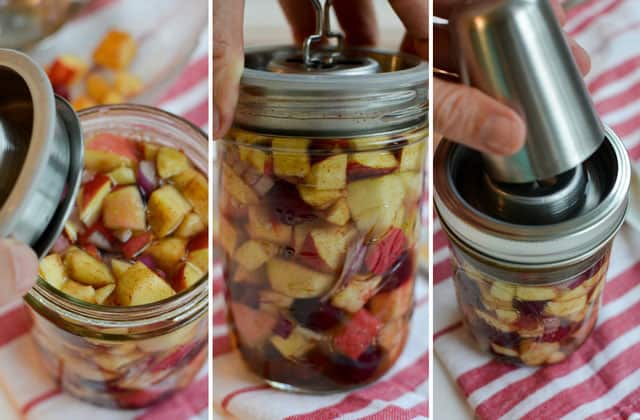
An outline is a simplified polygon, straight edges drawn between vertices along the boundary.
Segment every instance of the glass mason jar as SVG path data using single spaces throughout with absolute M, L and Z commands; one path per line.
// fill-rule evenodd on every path
M 32 334 L 45 366 L 52 377 L 64 390 L 81 399 L 102 406 L 125 408 L 140 408 L 165 398 L 188 385 L 207 360 L 208 324 L 208 274 L 188 289 L 168 299 L 144 305 L 125 307 L 95 305 L 70 297 L 40 278 L 26 298 L 34 323 Z M 146 141 L 177 148 L 183 151 L 197 168 L 206 174 L 208 165 L 208 140 L 203 132 L 183 119 L 157 109 L 135 105 L 111 105 L 87 109 L 79 113 L 85 139 L 103 131 L 118 134 L 135 140 Z
M 606 129 L 607 139 L 598 151 L 581 166 L 589 180 L 579 192 L 585 200 L 555 202 L 554 212 L 562 218 L 554 223 L 541 222 L 541 215 L 523 207 L 510 216 L 516 206 L 514 197 L 503 194 L 501 200 L 491 199 L 478 153 L 448 142 L 439 147 L 435 157 L 435 205 L 450 243 L 453 278 L 457 299 L 464 322 L 482 349 L 507 362 L 535 366 L 561 362 L 571 355 L 589 336 L 596 325 L 610 257 L 612 240 L 623 222 L 627 206 L 630 170 L 628 157 L 621 142 L 610 129 Z M 558 188 L 551 191 L 557 196 L 570 197 L 572 193 L 561 189 L 575 183 L 560 181 Z M 576 208 L 564 207 L 571 202 Z
M 426 66 L 414 57 L 373 52 L 359 52 L 379 62 L 383 70 L 379 73 L 347 76 L 338 72 L 276 73 L 268 71 L 270 59 L 291 50 L 265 49 L 248 52 L 234 129 L 219 143 L 220 181 L 218 204 L 228 316 L 239 351 L 250 369 L 278 389 L 312 392 L 328 392 L 351 388 L 372 381 L 386 372 L 400 355 L 408 335 L 416 273 L 416 246 L 420 232 L 420 205 L 426 149 Z

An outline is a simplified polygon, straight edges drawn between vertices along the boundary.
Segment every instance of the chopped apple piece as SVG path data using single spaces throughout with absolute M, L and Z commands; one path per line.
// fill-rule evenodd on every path
M 84 251 L 78 248 L 72 248 L 65 254 L 64 263 L 68 274 L 71 279 L 80 283 L 97 287 L 104 286 L 108 284 L 115 283 L 115 278 L 107 266 L 101 261 L 90 255 Z
M 154 233 L 161 238 L 170 234 L 179 227 L 185 216 L 191 211 L 191 206 L 173 186 L 169 185 L 165 185 L 152 193 L 149 199 L 148 206 L 148 217 L 149 223 Z
M 134 96 L 140 93 L 143 88 L 143 84 L 139 77 L 135 75 L 125 71 L 117 72 L 114 78 L 114 86 L 117 92 L 123 96 L 129 98 Z
M 523 362 L 528 365 L 542 365 L 547 359 L 550 356 L 559 349 L 559 343 L 555 342 L 550 343 L 546 342 L 538 342 L 530 340 L 523 340 L 520 345 L 520 357 Z
M 64 284 L 60 290 L 65 293 L 79 300 L 89 303 L 96 303 L 96 293 L 94 287 L 76 282 L 71 279 Z
M 296 138 L 275 138 L 272 140 L 274 173 L 279 176 L 286 176 L 304 178 L 311 171 L 310 160 L 307 150 L 310 141 L 306 139 Z
M 313 207 L 320 209 L 326 209 L 336 202 L 339 198 L 343 197 L 343 190 L 320 190 L 313 187 L 298 185 L 298 189 L 301 199 Z
M 143 158 L 148 161 L 154 162 L 156 160 L 157 154 L 160 148 L 160 146 L 156 144 L 148 142 L 144 142 L 142 143 L 141 143 Z
M 136 262 L 132 267 L 127 270 L 117 284 L 115 293 L 119 304 L 123 306 L 131 306 L 142 305 L 159 301 L 175 295 L 174 291 L 169 284 L 141 262 Z
M 146 228 L 146 216 L 145 207 L 138 189 L 136 186 L 127 186 L 123 188 L 117 189 L 107 195 L 104 200 L 102 213 L 104 226 L 109 229 L 113 230 L 128 229 L 135 231 L 144 231 Z
M 208 226 L 209 209 L 208 202 L 208 181 L 201 173 L 197 172 L 186 185 L 179 187 L 182 194 L 187 201 L 192 205 L 193 209 L 205 226 Z
M 270 259 L 277 255 L 279 248 L 277 245 L 264 241 L 248 240 L 239 247 L 235 253 L 234 259 L 247 271 L 252 271 L 259 268 Z
M 206 229 L 206 227 L 199 216 L 194 213 L 189 213 L 184 219 L 182 223 L 175 232 L 175 236 L 183 238 L 188 239 L 200 233 Z
M 71 220 L 67 220 L 67 221 L 64 226 L 64 232 L 69 240 L 73 243 L 77 242 L 78 238 L 79 227 L 78 226 L 75 222 Z
M 550 316 L 554 316 L 563 317 L 578 312 L 582 310 L 586 307 L 587 303 L 587 295 L 582 296 L 572 300 L 562 301 L 551 301 L 546 304 L 544 310 L 544 314 Z
M 187 257 L 187 261 L 197 266 L 200 270 L 204 272 L 208 272 L 208 253 L 209 249 L 208 246 L 209 236 L 207 230 L 195 236 L 188 244 L 188 249 L 189 253 Z
M 164 238 L 155 242 L 146 249 L 145 254 L 151 255 L 157 263 L 159 268 L 168 273 L 172 272 L 177 268 L 178 264 L 183 258 L 186 253 L 187 245 L 187 240 L 170 236 L 169 238 Z
M 363 280 L 357 275 L 349 281 L 347 286 L 332 297 L 331 302 L 333 306 L 343 309 L 348 312 L 353 313 L 357 312 L 364 307 L 367 302 L 375 292 L 382 279 L 381 275 L 369 278 L 365 277 Z
M 153 235 L 149 232 L 144 232 L 137 235 L 132 236 L 122 247 L 122 251 L 125 258 L 130 259 L 134 258 L 146 250 L 153 240 Z
M 271 334 L 277 322 L 277 318 L 273 315 L 269 313 L 253 309 L 243 304 L 237 303 L 232 301 L 230 305 L 230 311 L 233 318 L 239 340 L 244 345 L 251 348 L 261 345 Z
M 508 323 L 501 320 L 495 317 L 489 313 L 482 310 L 475 308 L 476 315 L 484 321 L 489 325 L 499 331 L 508 333 L 516 331 L 516 328 Z
M 388 358 L 393 361 L 399 356 L 403 348 L 403 344 L 408 336 L 409 328 L 406 321 L 401 319 L 397 319 L 384 325 L 380 331 L 377 340 L 381 347 L 388 352 Z
M 396 175 L 402 180 L 404 186 L 405 194 L 405 201 L 414 206 L 422 197 L 423 189 L 423 182 L 424 178 L 421 172 L 415 172 L 410 171 L 406 172 L 401 172 Z
M 261 308 L 263 304 L 267 306 L 271 305 L 277 308 L 282 309 L 286 309 L 290 308 L 294 301 L 293 297 L 286 296 L 280 293 L 274 292 L 270 290 L 261 290 L 260 295 Z
M 319 190 L 339 190 L 344 188 L 346 185 L 347 154 L 339 154 L 325 159 L 312 165 L 309 173 L 305 179 L 305 181 L 309 186 Z
M 119 104 L 124 102 L 125 100 L 117 91 L 113 90 L 109 90 L 102 98 L 99 102 L 104 105 L 111 104 Z
M 121 136 L 109 133 L 100 133 L 87 141 L 85 144 L 85 168 L 98 172 L 108 172 L 123 166 L 134 168 L 138 161 L 138 153 L 137 148 L 133 141 Z
M 369 302 L 369 306 L 371 313 L 384 323 L 394 319 L 398 319 L 409 314 L 413 306 L 414 286 L 412 281 L 407 281 L 401 286 L 391 291 L 378 293 Z
M 400 177 L 392 174 L 376 178 L 370 178 L 353 182 L 348 185 L 348 191 L 347 200 L 352 216 L 361 231 L 368 231 L 375 227 L 376 231 L 383 232 L 387 230 L 394 222 L 398 211 L 402 204 L 404 197 L 404 185 Z
M 104 37 L 93 53 L 93 59 L 95 63 L 113 70 L 125 70 L 129 65 L 135 56 L 137 49 L 137 44 L 130 34 L 121 31 L 111 30 Z
M 56 288 L 60 289 L 68 279 L 64 265 L 59 254 L 51 254 L 42 259 L 39 266 L 39 276 Z
M 225 163 L 222 163 L 222 184 L 224 189 L 234 198 L 239 202 L 246 205 L 258 204 L 259 200 L 258 196 L 253 189 L 246 184 L 238 175 L 236 175 L 232 168 Z
M 285 358 L 295 360 L 301 357 L 314 347 L 315 343 L 308 338 L 309 337 L 301 332 L 301 327 L 295 327 L 286 339 L 278 335 L 273 335 L 270 340 L 273 345 Z
M 494 343 L 491 343 L 492 350 L 499 354 L 511 357 L 519 357 L 519 355 L 517 351 L 506 347 L 504 347 Z
M 220 227 L 219 236 L 222 247 L 227 254 L 233 258 L 235 251 L 238 241 L 238 234 L 232 224 L 228 222 L 224 216 L 220 216 Z
M 371 151 L 369 152 L 361 152 L 355 153 L 349 156 L 347 168 L 347 172 L 350 179 L 356 179 L 365 177 L 378 176 L 394 171 L 398 167 L 398 163 L 393 153 L 386 151 Z
M 304 264 L 312 268 L 320 271 L 335 272 L 341 268 L 344 260 L 349 243 L 353 237 L 355 232 L 351 227 L 341 227 L 331 226 L 324 228 L 315 228 L 311 230 L 305 239 L 300 249 L 299 254 Z
M 515 286 L 504 283 L 496 282 L 492 283 L 490 290 L 491 296 L 498 300 L 505 302 L 510 302 L 515 296 L 516 290 Z
M 111 260 L 111 268 L 117 279 L 121 279 L 124 274 L 133 264 L 120 260 L 116 259 L 112 259 L 114 260 Z
M 108 175 L 112 181 L 116 185 L 130 185 L 136 183 L 136 176 L 134 170 L 131 168 L 125 167 L 121 167 L 111 171 Z
M 84 109 L 87 108 L 92 107 L 97 105 L 97 102 L 88 96 L 82 95 L 81 95 L 71 100 L 71 104 L 75 111 L 79 111 Z
M 181 264 L 175 275 L 172 283 L 175 289 L 178 291 L 186 290 L 198 282 L 205 274 L 198 267 L 193 264 L 186 262 Z
M 267 264 L 267 274 L 273 290 L 290 297 L 297 298 L 309 298 L 319 296 L 328 291 L 333 284 L 333 276 L 311 270 L 300 265 L 281 259 L 276 258 L 270 260 Z
M 97 175 L 94 179 L 90 181 L 83 186 L 79 196 L 80 218 L 83 223 L 87 226 L 93 226 L 101 215 L 104 200 L 110 192 L 112 186 L 111 181 L 106 175 Z
M 351 216 L 348 204 L 346 198 L 341 198 L 322 214 L 324 219 L 331 223 L 339 226 L 343 226 L 349 221 Z
M 423 141 L 419 141 L 408 145 L 402 148 L 401 152 L 400 163 L 400 171 L 420 171 L 422 165 L 426 158 L 424 146 L 425 142 Z
M 262 207 L 252 207 L 249 208 L 249 222 L 247 228 L 249 235 L 254 239 L 260 239 L 286 246 L 290 243 L 292 234 L 292 228 L 290 225 L 286 225 L 272 218 L 267 210 Z
M 549 300 L 553 299 L 556 295 L 556 291 L 553 287 L 537 286 L 517 286 L 516 291 L 516 297 L 521 300 L 540 301 Z
M 94 73 L 89 75 L 86 79 L 85 83 L 85 87 L 86 91 L 90 98 L 99 103 L 102 103 L 103 100 L 111 90 L 111 86 L 105 77 L 98 73 Z
M 95 299 L 97 304 L 101 305 L 105 304 L 112 294 L 115 289 L 116 285 L 114 284 L 110 284 L 95 290 Z
M 242 146 L 238 146 L 239 154 L 241 159 L 248 162 L 256 169 L 262 174 L 267 174 L 269 171 L 269 166 L 272 165 L 271 158 L 269 154 L 262 150 L 258 149 L 254 147 Z
M 181 151 L 168 147 L 161 147 L 157 153 L 156 160 L 157 171 L 160 177 L 164 179 L 167 179 L 179 174 L 191 166 L 191 165 L 187 157 Z
M 88 72 L 88 65 L 82 58 L 69 54 L 64 54 L 55 59 L 47 71 L 48 76 L 52 85 L 55 87 L 67 87 L 73 85 L 83 77 Z

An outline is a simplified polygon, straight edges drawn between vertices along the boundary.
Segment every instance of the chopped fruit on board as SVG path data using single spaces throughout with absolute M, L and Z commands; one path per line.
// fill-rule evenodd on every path
M 95 63 L 113 70 L 123 70 L 127 68 L 136 54 L 137 48 L 136 42 L 129 33 L 113 30 L 108 32 L 97 47 L 93 54 L 93 59 Z
M 64 231 L 65 247 L 57 247 L 40 263 L 40 276 L 55 287 L 76 298 L 99 305 L 133 306 L 163 300 L 191 287 L 208 273 L 208 232 L 206 228 L 208 221 L 192 211 L 192 206 L 175 185 L 176 166 L 170 162 L 177 156 L 186 156 L 180 152 L 173 153 L 166 147 L 157 147 L 151 142 L 140 143 L 123 136 L 107 132 L 95 135 L 86 142 L 86 151 L 98 153 L 107 158 L 99 165 L 85 169 L 90 172 L 80 190 L 74 215 L 66 224 Z M 155 149 L 155 154 L 163 162 L 154 185 L 141 185 L 138 166 L 151 161 L 139 160 L 146 154 L 151 154 L 150 149 Z M 188 162 L 178 166 L 188 169 L 190 180 L 202 177 L 206 185 L 206 178 Z

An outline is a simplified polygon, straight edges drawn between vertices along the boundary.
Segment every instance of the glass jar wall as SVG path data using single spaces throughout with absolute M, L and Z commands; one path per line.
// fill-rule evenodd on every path
M 311 138 L 270 136 L 235 128 L 218 145 L 218 156 L 221 162 L 219 195 L 220 233 L 229 317 L 240 352 L 251 370 L 275 387 L 301 391 L 337 391 L 370 382 L 385 373 L 400 355 L 408 334 L 416 272 L 416 245 L 419 233 L 426 128 L 418 128 L 393 135 L 357 138 Z

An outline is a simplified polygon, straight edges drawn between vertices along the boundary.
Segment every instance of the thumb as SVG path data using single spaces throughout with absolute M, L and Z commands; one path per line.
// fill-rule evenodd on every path
M 244 0 L 218 0 L 214 2 L 213 13 L 213 95 L 214 100 L 213 119 L 213 139 L 220 139 L 230 127 L 233 121 L 233 116 L 238 98 L 240 80 L 244 65 L 243 42 L 243 28 Z
M 32 249 L 27 246 L 10 239 L 2 239 L 0 242 L 0 280 L 3 284 L 3 292 L 0 292 L 0 305 L 8 303 L 23 296 L 35 283 L 38 275 L 38 261 L 36 255 Z
M 434 123 L 436 132 L 449 139 L 466 145 L 483 152 L 501 155 L 510 155 L 515 153 L 524 145 L 526 130 L 524 122 L 515 111 L 478 90 L 470 87 L 434 78 L 434 94 L 435 108 Z

